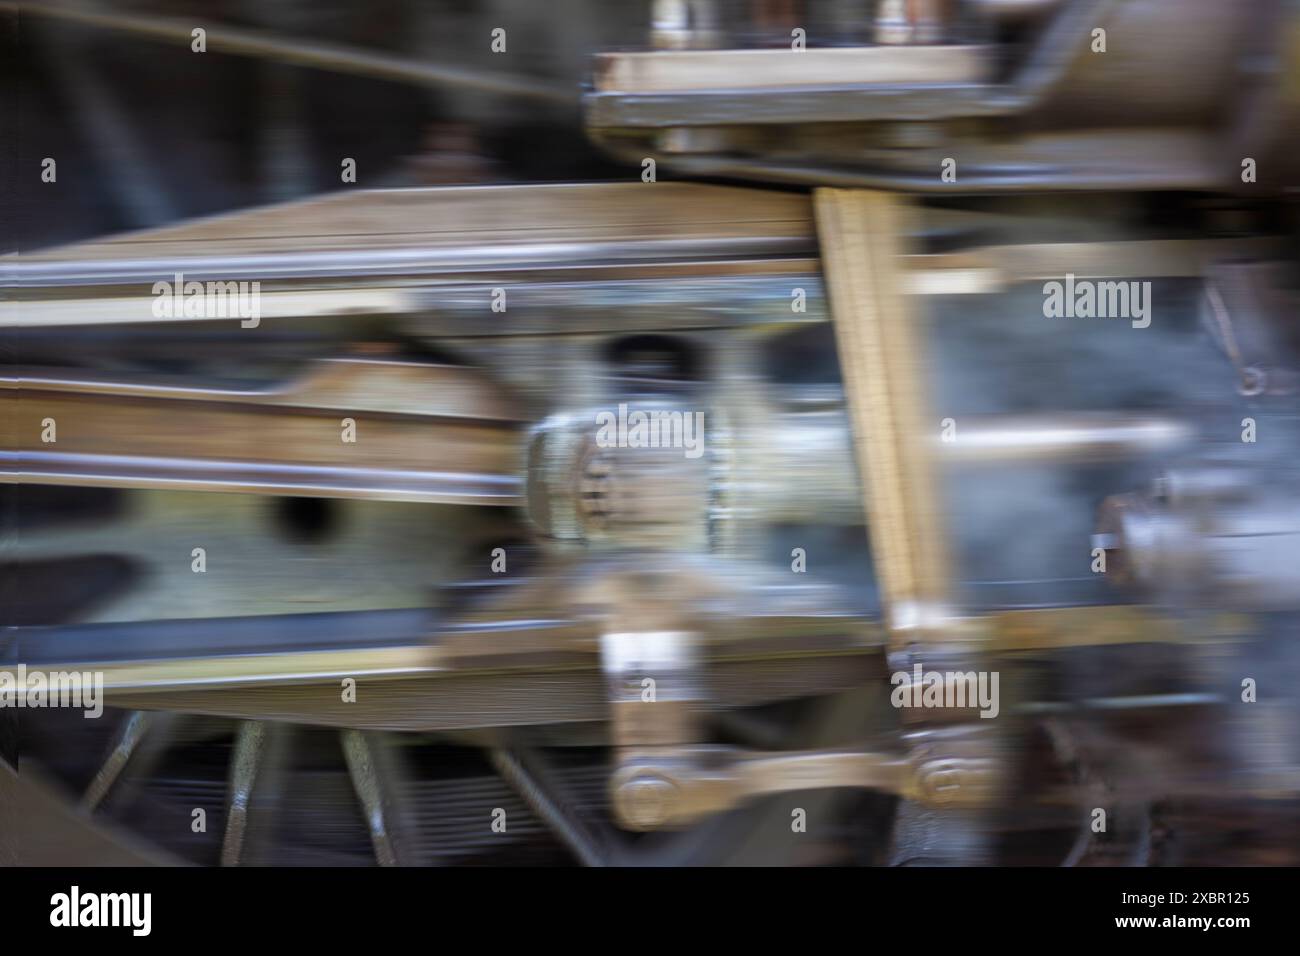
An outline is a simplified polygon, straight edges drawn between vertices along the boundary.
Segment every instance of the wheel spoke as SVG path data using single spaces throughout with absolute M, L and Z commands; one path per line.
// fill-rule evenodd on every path
M 341 731 L 341 741 L 353 787 L 362 806 L 377 861 L 381 866 L 395 866 L 410 865 L 403 847 L 401 818 L 396 801 L 402 777 L 397 756 L 389 745 L 376 734 L 353 729 Z
M 142 740 L 154 722 L 154 714 L 144 711 L 134 711 L 129 713 L 118 729 L 111 749 L 108 756 L 91 781 L 82 798 L 82 808 L 88 812 L 94 812 L 100 806 L 135 754 Z
M 523 749 L 492 748 L 489 752 L 490 761 L 499 774 L 520 796 L 534 813 L 544 822 L 567 849 L 585 866 L 607 866 L 610 861 L 609 854 L 593 832 L 556 796 L 556 790 L 543 775 L 544 768 L 537 768 L 528 751 Z
M 244 857 L 244 845 L 248 827 L 249 805 L 264 752 L 267 734 L 266 723 L 247 720 L 239 725 L 231 764 L 228 790 L 227 817 L 221 854 L 221 866 L 238 866 Z

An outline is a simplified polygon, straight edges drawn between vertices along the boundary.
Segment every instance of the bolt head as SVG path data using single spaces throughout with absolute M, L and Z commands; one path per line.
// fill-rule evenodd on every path
M 678 790 L 672 782 L 656 774 L 645 774 L 626 781 L 618 789 L 615 796 L 616 806 L 620 816 L 630 827 L 640 830 L 648 830 L 660 827 L 670 819 Z

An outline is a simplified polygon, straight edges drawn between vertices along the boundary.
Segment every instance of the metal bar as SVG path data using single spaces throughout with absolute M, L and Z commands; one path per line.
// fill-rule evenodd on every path
M 815 273 L 818 262 L 800 257 L 812 251 L 806 242 L 775 238 L 721 242 L 641 243 L 637 249 L 622 246 L 482 248 L 452 254 L 439 250 L 378 250 L 349 253 L 290 253 L 240 258 L 199 257 L 141 262 L 130 259 L 41 261 L 7 260 L 5 269 L 15 288 L 75 287 L 79 285 L 148 283 L 181 272 L 187 280 L 266 279 L 365 279 L 417 273 L 426 276 L 519 268 L 577 268 L 571 255 L 599 257 L 604 250 L 612 259 L 671 262 L 733 273 L 745 255 L 791 257 L 771 264 L 792 274 Z M 905 255 L 905 290 L 914 295 L 991 294 L 1018 283 L 1063 278 L 1068 272 L 1079 278 L 1192 278 L 1202 276 L 1210 262 L 1226 258 L 1268 256 L 1278 245 L 1270 239 L 1215 240 L 1173 239 L 986 246 L 952 253 Z M 43 327 L 53 324 L 124 324 L 207 321 L 179 317 L 162 321 L 152 313 L 156 296 L 142 295 L 23 299 L 13 295 L 0 308 L 0 327 Z M 432 291 L 391 285 L 386 287 L 262 291 L 259 302 L 262 319 L 318 315 L 380 315 L 417 311 Z M 463 297 L 483 287 L 439 287 L 436 294 Z M 710 261 L 707 256 L 722 254 L 729 258 Z M 589 267 L 608 273 L 610 266 Z
M 1120 644 L 1230 642 L 1243 640 L 1253 632 L 1250 617 L 1239 614 L 1223 613 L 1210 616 L 1196 622 L 1181 621 L 1145 607 L 1134 605 L 1102 606 L 1003 611 L 992 613 L 986 617 L 989 653 L 1000 653 Z
M 417 85 L 462 87 L 543 103 L 566 104 L 574 102 L 577 95 L 569 90 L 553 87 L 540 80 L 436 65 L 417 60 L 330 43 L 286 37 L 267 31 L 208 24 L 153 15 L 141 15 L 118 12 L 100 12 L 60 0 L 44 0 L 38 4 L 10 2 L 0 3 L 1 8 L 46 17 L 183 44 L 188 50 L 196 24 L 205 28 L 208 48 L 213 52 L 259 57 L 302 66 Z
M 263 755 L 267 734 L 266 724 L 259 721 L 243 721 L 239 727 L 230 766 L 230 777 L 228 786 L 227 817 L 220 859 L 221 866 L 238 866 L 243 858 L 248 825 L 249 807 L 254 787 Z
M 412 646 L 364 647 L 325 651 L 296 651 L 111 662 L 66 662 L 60 667 L 103 674 L 105 692 L 115 698 L 128 698 L 134 706 L 145 706 L 151 695 L 319 686 L 349 678 L 374 682 L 466 679 L 472 684 L 481 674 L 448 666 L 438 646 Z M 989 653 L 1008 653 L 1087 646 L 1244 639 L 1251 632 L 1249 619 L 1240 615 L 1218 615 L 1191 632 L 1156 612 L 1139 607 L 1120 605 L 995 612 L 987 616 Z M 704 658 L 720 663 L 768 660 L 786 667 L 801 659 L 817 658 L 843 666 L 850 659 L 871 660 L 873 651 L 866 647 L 797 655 L 791 652 L 717 657 L 706 646 Z M 595 675 L 595 665 L 533 663 L 500 670 L 504 673 L 556 674 L 558 669 Z
M 398 646 L 394 647 L 365 647 L 327 651 L 307 651 L 221 656 L 211 656 L 90 664 L 90 669 L 103 675 L 105 691 L 143 693 L 181 690 L 229 689 L 252 686 L 316 684 L 350 678 L 390 679 L 434 675 L 447 669 L 439 665 L 440 656 L 436 649 L 425 646 Z
M 530 771 L 516 752 L 500 748 L 492 748 L 489 752 L 489 759 L 498 773 L 520 796 L 535 814 L 549 827 L 551 831 L 577 858 L 582 865 L 590 867 L 607 866 L 607 858 L 582 820 L 549 793 L 542 783 Z
M 115 784 L 136 752 L 141 741 L 152 725 L 154 715 L 145 711 L 134 711 L 128 715 L 119 728 L 109 755 L 97 772 L 84 793 L 81 804 L 85 811 L 92 812 L 98 808 Z
M 975 83 L 982 79 L 990 61 L 988 48 L 973 46 L 915 46 L 901 47 L 881 46 L 792 50 L 714 50 L 604 53 L 595 57 L 594 86 L 599 93 L 650 94 L 699 90 L 783 90 L 832 85 L 909 84 L 941 85 Z
M 273 264 L 296 275 L 303 266 L 313 266 L 312 276 L 369 263 L 393 269 L 456 265 L 503 267 L 525 263 L 592 263 L 701 255 L 733 258 L 748 244 L 803 255 L 816 250 L 808 197 L 797 194 L 679 182 L 638 182 L 375 189 L 348 191 L 140 232 L 0 258 L 15 283 L 44 278 L 68 279 L 63 270 L 74 267 L 76 273 L 108 263 L 103 273 L 82 275 L 86 281 L 112 277 L 121 262 L 140 265 L 142 282 L 173 278 L 156 272 L 173 264 L 214 269 L 224 279 L 232 269 L 257 266 L 271 256 Z
M 733 178 L 754 181 L 865 190 L 897 191 L 921 194 L 995 194 L 1045 190 L 1055 192 L 1172 190 L 1200 190 L 1223 187 L 1227 180 L 1213 164 L 1214 142 L 1208 133 L 1194 129 L 1172 128 L 1168 129 L 1049 133 L 1024 138 L 1013 148 L 994 143 L 963 166 L 959 185 L 943 181 L 934 168 L 916 166 L 917 157 L 909 156 L 896 164 L 851 166 L 827 163 L 781 163 L 741 155 L 662 155 L 659 166 L 684 176 Z M 649 146 L 627 147 L 632 140 L 612 141 L 605 137 L 605 150 L 628 162 L 644 155 Z M 1114 162 L 1117 155 L 1125 156 L 1126 163 Z
M 1143 415 L 1060 413 L 1052 415 L 981 416 L 957 420 L 952 440 L 944 441 L 940 435 L 933 436 L 933 450 L 941 454 L 945 463 L 1032 461 L 1100 461 L 1165 452 L 1187 446 L 1195 438 L 1195 428 L 1188 423 L 1171 418 Z
M 401 849 L 404 841 L 401 837 L 395 791 L 398 781 L 391 779 L 394 769 L 385 755 L 379 752 L 384 745 L 375 734 L 352 729 L 341 731 L 341 742 L 352 783 L 362 806 L 378 864 L 387 867 L 405 865 Z
M 0 481 L 72 485 L 203 490 L 466 504 L 511 505 L 517 501 L 520 481 L 514 415 L 487 384 L 465 369 L 400 363 L 350 361 L 325 364 L 286 388 L 244 392 L 26 375 L 0 378 L 0 387 L 12 389 L 0 462 Z M 345 439 L 344 419 L 354 431 Z M 46 424 L 56 429 L 50 442 Z
M 928 373 L 919 344 L 921 340 L 902 282 L 903 237 L 909 235 L 904 200 L 888 193 L 823 189 L 814 195 L 828 288 L 857 455 L 858 470 L 865 484 L 865 508 L 892 645 L 898 648 L 911 640 L 920 622 L 942 612 L 949 599 L 948 561 L 940 527 L 939 502 L 930 470 L 923 384 Z
M 152 283 L 182 274 L 186 281 L 268 280 L 274 278 L 314 279 L 368 276 L 419 275 L 544 267 L 551 265 L 571 266 L 584 260 L 642 265 L 647 263 L 805 254 L 811 250 L 807 241 L 777 236 L 720 238 L 650 239 L 619 242 L 516 242 L 509 245 L 465 245 L 454 249 L 422 248 L 274 253 L 254 256 L 194 256 L 131 260 L 39 261 L 26 257 L 6 262 L 6 278 L 15 288 L 97 284 Z M 19 311 L 15 303 L 4 310 L 5 316 Z

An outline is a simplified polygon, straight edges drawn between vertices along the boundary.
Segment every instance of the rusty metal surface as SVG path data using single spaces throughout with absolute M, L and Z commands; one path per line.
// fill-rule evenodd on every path
M 288 387 L 261 392 L 179 387 L 24 373 L 4 377 L 7 412 L 0 475 L 7 481 L 59 484 L 374 498 L 432 503 L 509 504 L 516 500 L 517 456 L 514 420 L 501 395 L 479 377 L 463 369 L 402 363 L 353 360 L 329 363 Z M 46 440 L 49 421 L 54 423 L 53 441 Z

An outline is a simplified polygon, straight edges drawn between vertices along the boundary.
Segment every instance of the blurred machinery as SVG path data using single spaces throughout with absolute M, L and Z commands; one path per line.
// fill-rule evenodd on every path
M 1281 2 L 1042 0 L 659 2 L 627 12 L 564 5 L 585 39 L 561 44 L 515 3 L 464 16 L 468 35 L 505 23 L 519 60 L 497 68 L 490 47 L 455 58 L 431 4 L 420 50 L 359 50 L 341 10 L 331 35 L 296 36 L 294 4 L 207 21 L 208 44 L 304 98 L 319 74 L 363 75 L 455 96 L 416 136 L 433 153 L 397 161 L 390 188 L 367 188 L 56 246 L 57 225 L 4 261 L 4 624 L 0 668 L 102 674 L 108 712 L 98 721 L 65 710 L 2 710 L 0 789 L 33 825 L 16 839 L 15 859 L 225 863 L 942 864 L 1292 863 L 1300 772 L 1300 662 L 1293 312 L 1295 12 Z M 53 52 L 106 35 L 144 44 L 190 43 L 186 15 L 55 1 L 21 14 Z M 537 123 L 551 136 L 587 136 L 609 159 L 583 158 L 613 181 L 429 187 L 518 176 L 520 148 L 507 132 Z M 71 100 L 98 117 L 95 151 L 109 172 L 133 138 L 73 75 Z M 99 182 L 120 217 L 161 209 L 107 174 Z M 562 164 L 532 178 L 577 180 Z

